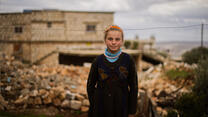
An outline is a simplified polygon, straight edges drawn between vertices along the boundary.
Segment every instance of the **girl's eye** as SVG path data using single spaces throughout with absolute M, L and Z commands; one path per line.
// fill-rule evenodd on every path
M 110 37 L 110 38 L 107 39 L 110 41 L 112 41 L 114 39 Z
M 116 41 L 120 41 L 120 38 L 116 38 Z

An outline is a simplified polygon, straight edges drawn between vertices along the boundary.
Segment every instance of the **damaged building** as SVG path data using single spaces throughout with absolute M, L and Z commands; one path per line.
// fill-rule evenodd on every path
M 78 64 L 77 57 L 78 52 L 74 52 L 74 50 L 98 50 L 104 48 L 103 39 L 104 36 L 103 31 L 105 27 L 113 23 L 113 16 L 114 12 L 99 12 L 77 11 L 71 11 L 49 10 L 25 10 L 21 13 L 0 13 L 0 29 L 1 27 L 0 36 L 0 50 L 10 55 L 14 55 L 24 61 L 31 63 L 41 64 L 45 63 L 50 64 L 56 64 L 63 63 L 70 64 L 70 60 Z M 94 54 L 87 56 L 78 58 L 83 61 L 88 61 L 95 56 Z
M 49 65 L 66 64 L 83 65 L 83 63 L 88 62 L 92 62 L 96 56 L 104 52 L 105 45 L 103 40 L 104 36 L 104 29 L 109 25 L 113 24 L 114 18 L 114 12 L 101 12 L 79 11 L 72 11 L 50 10 L 25 10 L 20 13 L 0 13 L 0 51 L 9 55 L 13 55 L 18 58 L 27 63 L 34 64 L 51 64 Z M 131 50 L 125 49 L 124 51 L 132 55 L 136 61 L 137 65 L 142 58 L 141 55 L 141 51 L 137 50 Z

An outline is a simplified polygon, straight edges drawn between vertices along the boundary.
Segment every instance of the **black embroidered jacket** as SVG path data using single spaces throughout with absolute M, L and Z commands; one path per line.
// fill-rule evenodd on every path
M 137 103 L 138 87 L 137 72 L 134 61 L 133 60 L 128 54 L 124 53 L 122 53 L 119 58 L 116 62 L 112 63 L 107 60 L 104 55 L 102 55 L 98 56 L 92 64 L 87 83 L 87 90 L 88 96 L 90 103 L 90 107 L 88 115 L 90 117 L 128 117 L 128 114 L 134 114 L 136 113 Z

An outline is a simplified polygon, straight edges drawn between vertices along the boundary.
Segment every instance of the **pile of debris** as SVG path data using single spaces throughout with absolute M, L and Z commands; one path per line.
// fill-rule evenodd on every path
M 152 105 L 157 113 L 158 114 L 161 116 L 167 115 L 167 110 L 173 107 L 174 103 L 178 97 L 184 93 L 187 93 L 191 91 L 192 84 L 193 86 L 192 80 L 188 80 L 188 81 L 181 78 L 182 80 L 178 81 L 180 82 L 174 80 L 170 80 L 165 73 L 169 70 L 176 69 L 188 71 L 193 71 L 196 67 L 196 65 L 192 65 L 192 66 L 181 62 L 181 63 L 176 62 L 172 61 L 168 61 L 170 62 L 167 62 L 162 65 L 162 64 L 155 66 L 153 66 L 149 67 L 149 69 L 142 73 L 141 72 L 142 76 L 139 80 L 139 85 L 140 95 L 142 91 L 144 95 L 145 94 L 151 99 L 149 100 Z
M 53 66 L 41 65 L 35 66 L 37 65 L 29 66 L 28 64 L 24 64 L 13 57 L 5 56 L 0 56 L 0 61 L 0 110 L 10 110 L 23 111 L 29 108 L 34 108 L 38 109 L 50 107 L 54 107 L 59 111 L 77 110 L 83 112 L 87 112 L 89 108 L 89 103 L 86 90 L 86 86 L 88 74 L 90 69 L 89 65 L 87 66 L 75 66 L 61 65 Z M 171 106 L 178 95 L 185 92 L 189 92 L 191 90 L 187 87 L 182 87 L 171 81 L 165 78 L 164 72 L 170 69 L 177 68 L 181 69 L 182 68 L 192 69 L 195 67 L 187 65 L 183 63 L 178 63 L 170 62 L 163 65 L 153 66 L 149 67 L 145 72 L 137 74 L 143 76 L 139 80 L 138 112 L 137 114 L 141 117 L 149 117 L 151 113 L 156 117 L 167 114 L 167 108 Z M 56 114 L 56 112 L 50 113 L 50 117 Z
M 40 108 L 46 106 L 53 106 L 58 108 L 62 110 L 66 109 L 80 110 L 83 112 L 87 112 L 89 107 L 89 103 L 86 91 L 86 80 L 88 76 L 89 71 L 89 67 L 68 66 L 64 65 L 50 66 L 42 65 L 38 66 L 34 65 L 32 67 L 25 64 L 17 60 L 12 57 L 5 56 L 0 62 L 0 92 L 0 110 L 23 110 L 27 108 Z

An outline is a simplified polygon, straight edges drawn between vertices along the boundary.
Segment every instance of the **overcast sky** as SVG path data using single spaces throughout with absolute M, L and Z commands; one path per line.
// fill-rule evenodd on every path
M 142 39 L 146 39 L 151 36 L 155 36 L 158 41 L 193 41 L 201 41 L 201 23 L 204 23 L 204 40 L 208 41 L 208 0 L 0 0 L 0 12 L 21 12 L 25 9 L 51 9 L 83 11 L 114 11 L 114 23 L 121 26 L 124 30 L 126 38 L 134 38 L 136 34 Z M 170 28 L 172 27 L 182 27 L 180 28 Z M 185 26 L 186 28 L 181 28 Z M 187 28 L 186 26 L 191 26 Z

